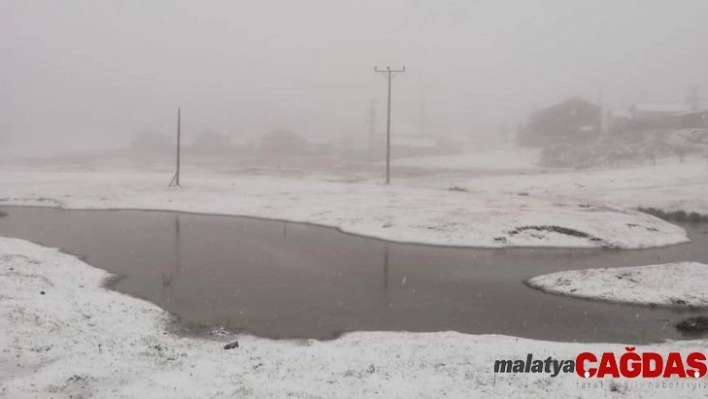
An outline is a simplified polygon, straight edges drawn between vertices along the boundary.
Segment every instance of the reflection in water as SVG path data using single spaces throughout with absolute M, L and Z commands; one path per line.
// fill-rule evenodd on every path
M 162 275 L 163 289 L 163 294 L 168 302 L 170 299 L 168 291 L 171 288 L 174 277 L 178 275 L 180 270 L 183 268 L 182 264 L 180 230 L 180 214 L 174 214 L 174 221 L 173 245 L 174 251 L 174 262 L 166 262 L 163 267 L 165 271 Z
M 706 313 L 701 311 L 677 311 L 608 304 L 549 295 L 526 287 L 522 282 L 532 276 L 562 270 L 662 263 L 691 260 L 708 264 L 708 235 L 692 232 L 693 243 L 665 248 L 636 251 L 517 249 L 495 250 L 450 248 L 390 243 L 341 233 L 333 229 L 300 224 L 244 218 L 141 211 L 72 211 L 44 208 L 0 207 L 8 215 L 0 220 L 0 235 L 27 239 L 74 253 L 87 254 L 89 263 L 126 277 L 110 281 L 110 288 L 154 302 L 189 323 L 219 326 L 274 338 L 330 338 L 343 331 L 361 330 L 454 331 L 482 334 L 502 334 L 549 340 L 642 343 L 669 338 L 684 338 L 671 326 L 683 317 Z
M 162 283 L 163 291 L 171 286 L 172 282 L 173 276 L 172 274 L 167 274 L 163 273 L 162 276 Z
M 393 306 L 390 298 L 389 291 L 389 243 L 384 241 L 383 249 L 384 247 L 383 266 L 383 284 L 384 304 L 384 308 L 389 308 Z

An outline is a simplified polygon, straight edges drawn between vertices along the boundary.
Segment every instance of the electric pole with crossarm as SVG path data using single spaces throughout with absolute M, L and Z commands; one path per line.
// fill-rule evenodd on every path
M 386 184 L 388 185 L 390 182 L 390 153 L 391 145 L 390 141 L 391 115 L 391 99 L 392 79 L 395 73 L 404 73 L 406 69 L 404 65 L 401 70 L 393 70 L 389 67 L 386 67 L 386 69 L 379 69 L 375 66 L 374 71 L 377 73 L 381 73 L 385 74 L 388 82 L 387 118 L 386 143 L 387 146 L 386 151 Z

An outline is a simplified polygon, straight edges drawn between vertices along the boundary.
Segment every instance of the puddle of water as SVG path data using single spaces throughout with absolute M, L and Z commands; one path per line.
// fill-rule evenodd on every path
M 471 249 L 388 243 L 373 239 L 340 233 L 334 229 L 294 223 L 247 218 L 151 211 L 63 210 L 49 208 L 0 206 L 7 216 L 0 219 L 0 235 L 25 239 L 85 257 L 86 262 L 123 276 L 112 281 L 109 288 L 151 301 L 176 315 L 183 324 L 218 326 L 271 338 L 304 338 L 327 339 L 347 331 L 364 330 L 415 331 L 456 331 L 475 334 L 499 334 L 558 341 L 642 343 L 684 338 L 672 325 L 686 317 L 707 313 L 703 311 L 661 309 L 597 302 L 545 294 L 522 284 L 529 277 L 561 270 L 653 264 L 688 260 L 708 263 L 707 227 L 687 227 L 694 242 L 665 248 L 643 250 Z

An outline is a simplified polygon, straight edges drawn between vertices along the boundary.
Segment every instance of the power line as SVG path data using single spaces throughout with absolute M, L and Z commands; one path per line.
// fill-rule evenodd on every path
M 390 140 L 391 114 L 391 102 L 392 80 L 396 73 L 403 73 L 406 69 L 404 65 L 401 70 L 393 70 L 389 67 L 386 67 L 386 69 L 378 69 L 378 67 L 374 67 L 374 72 L 379 73 L 385 74 L 388 82 L 388 90 L 387 113 L 387 122 L 386 141 L 387 145 L 386 154 L 386 184 L 388 185 L 390 182 L 390 147 L 391 149 Z

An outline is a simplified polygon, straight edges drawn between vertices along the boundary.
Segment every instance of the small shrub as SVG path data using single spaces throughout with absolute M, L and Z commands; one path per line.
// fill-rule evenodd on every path
M 616 392 L 620 393 L 623 392 L 622 385 L 619 383 L 613 380 L 612 380 L 609 385 L 609 391 L 612 392 Z
M 685 319 L 675 325 L 676 329 L 683 332 L 696 333 L 701 333 L 708 332 L 708 317 L 702 316 L 698 316 Z
M 650 207 L 646 208 L 640 206 L 637 210 L 670 222 L 689 223 L 708 223 L 708 215 L 695 212 L 687 212 L 682 210 L 670 211 L 666 211 L 656 208 Z

